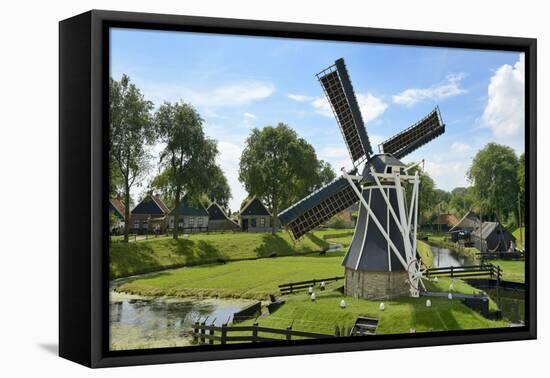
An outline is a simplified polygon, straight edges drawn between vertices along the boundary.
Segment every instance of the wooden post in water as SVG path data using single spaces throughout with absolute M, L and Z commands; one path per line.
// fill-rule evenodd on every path
M 258 337 L 258 324 L 256 321 L 253 325 L 252 334 L 252 342 L 256 342 Z
M 202 322 L 201 324 L 200 335 L 200 343 L 203 344 L 205 343 L 205 330 L 206 322 Z
M 223 323 L 221 327 L 221 344 L 224 345 L 226 344 L 227 330 L 227 323 Z
M 213 327 L 214 327 L 214 323 L 213 322 L 209 331 L 209 343 L 210 345 L 214 344 L 214 339 L 215 331 Z
M 200 333 L 199 326 L 199 321 L 197 321 L 194 323 L 193 332 L 193 342 L 194 344 L 198 343 L 199 339 L 199 331 Z

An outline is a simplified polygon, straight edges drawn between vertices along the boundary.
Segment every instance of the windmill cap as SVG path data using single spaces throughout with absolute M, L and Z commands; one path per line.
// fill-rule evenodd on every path
M 364 182 L 369 183 L 375 183 L 375 180 L 371 173 L 371 166 L 376 173 L 386 173 L 388 167 L 399 167 L 400 169 L 406 167 L 404 163 L 390 154 L 378 154 L 371 157 L 364 166 L 362 174 Z

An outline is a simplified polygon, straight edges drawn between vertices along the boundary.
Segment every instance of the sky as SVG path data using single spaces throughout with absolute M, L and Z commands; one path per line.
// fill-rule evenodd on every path
M 491 141 L 510 146 L 520 155 L 524 150 L 524 55 L 517 52 L 510 52 L 309 40 L 124 29 L 111 29 L 110 75 L 117 80 L 126 73 L 156 108 L 164 102 L 184 101 L 193 105 L 204 119 L 205 135 L 218 141 L 218 162 L 224 171 L 232 191 L 230 210 L 236 211 L 248 194 L 238 179 L 239 159 L 247 137 L 252 129 L 278 125 L 279 121 L 287 124 L 314 147 L 319 158 L 329 162 L 337 174 L 343 166 L 349 170 L 352 164 L 336 121 L 315 74 L 334 63 L 336 59 L 344 57 L 373 149 L 377 153 L 379 144 L 428 114 L 435 106 L 439 106 L 447 130 L 444 134 L 403 159 L 404 163 L 425 160 L 425 169 L 434 180 L 437 188 L 449 191 L 456 187 L 469 185 L 465 174 L 476 152 Z M 141 186 L 133 189 L 132 196 L 137 199 L 145 190 L 148 182 L 158 171 L 154 168 Z M 163 146 L 157 145 L 150 148 L 155 163 Z

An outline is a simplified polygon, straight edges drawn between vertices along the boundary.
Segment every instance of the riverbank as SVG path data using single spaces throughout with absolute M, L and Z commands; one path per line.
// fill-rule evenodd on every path
M 472 247 L 465 247 L 461 246 L 457 243 L 450 242 L 448 235 L 440 234 L 428 234 L 426 242 L 431 245 L 452 250 L 463 257 L 470 260 L 475 260 L 478 258 L 477 253 L 479 252 L 476 248 Z
M 111 241 L 109 258 L 110 270 L 110 279 L 112 279 L 180 267 L 250 259 L 266 258 L 272 256 L 284 256 L 305 254 L 318 252 L 328 249 L 329 243 L 316 233 L 310 233 L 298 241 L 294 241 L 287 232 L 280 231 L 274 235 L 267 233 L 247 233 L 243 232 L 196 234 L 181 237 L 176 240 L 170 237 L 161 237 L 127 243 L 120 241 Z

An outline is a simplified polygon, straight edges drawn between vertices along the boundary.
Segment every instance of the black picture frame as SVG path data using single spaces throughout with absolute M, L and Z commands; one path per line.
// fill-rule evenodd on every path
M 93 10 L 60 22 L 59 29 L 59 234 L 59 356 L 90 367 L 101 367 L 289 355 L 488 342 L 535 339 L 537 334 L 536 289 L 536 97 L 537 39 L 478 35 L 459 34 L 261 21 Z M 525 137 L 527 201 L 526 210 L 526 239 L 529 252 L 526 262 L 526 326 L 516 328 L 475 330 L 320 340 L 231 345 L 152 349 L 114 352 L 108 350 L 108 238 L 106 225 L 108 221 L 108 162 L 107 155 L 109 55 L 109 27 L 130 28 L 329 40 L 512 51 L 524 52 L 526 68 L 525 95 Z

